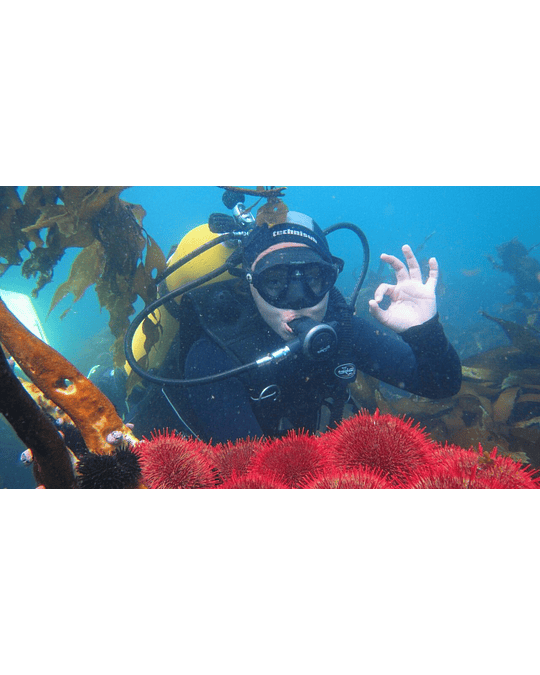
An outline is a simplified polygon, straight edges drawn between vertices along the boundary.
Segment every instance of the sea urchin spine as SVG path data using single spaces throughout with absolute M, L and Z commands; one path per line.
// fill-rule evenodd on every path
M 215 487 L 217 480 L 217 468 L 208 455 L 208 446 L 200 441 L 169 433 L 167 429 L 165 432 L 155 432 L 151 435 L 151 439 L 144 439 L 136 446 L 135 451 L 139 457 L 144 481 L 151 489 L 209 489 Z
M 138 487 L 141 476 L 141 468 L 138 459 L 129 446 L 121 446 L 108 455 L 100 455 L 89 452 L 82 456 L 77 465 L 78 478 L 77 479 L 78 487 L 84 489 L 128 489 Z
M 253 472 L 258 474 L 271 476 L 284 483 L 290 488 L 302 488 L 305 482 L 319 475 L 331 466 L 330 456 L 317 437 L 302 432 L 292 431 L 282 438 L 268 441 L 257 453 L 251 463 L 249 473 Z
M 321 438 L 321 442 L 333 456 L 336 467 L 347 470 L 365 467 L 382 471 L 393 484 L 403 487 L 411 475 L 432 461 L 431 449 L 432 443 L 428 436 L 416 426 L 412 426 L 413 421 L 404 419 L 387 414 L 381 415 L 378 410 L 374 415 L 364 411 L 344 421 L 338 427 Z

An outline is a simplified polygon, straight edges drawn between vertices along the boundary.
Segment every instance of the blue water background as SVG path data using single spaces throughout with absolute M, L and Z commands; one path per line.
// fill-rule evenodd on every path
M 323 228 L 341 221 L 352 221 L 364 230 L 371 247 L 371 269 L 377 272 L 380 254 L 384 252 L 399 255 L 401 245 L 408 242 L 415 250 L 432 234 L 418 258 L 436 256 L 441 270 L 440 310 L 444 312 L 446 303 L 454 310 L 443 317 L 449 325 L 477 318 L 478 309 L 496 311 L 497 304 L 509 301 L 507 293 L 513 282 L 510 276 L 493 269 L 486 256 L 497 257 L 496 246 L 517 236 L 529 249 L 540 241 L 540 187 L 288 187 L 285 200 L 290 209 L 310 213 Z M 121 199 L 142 205 L 147 211 L 143 226 L 167 254 L 192 227 L 207 221 L 209 213 L 225 210 L 221 201 L 222 191 L 214 187 L 131 187 L 122 192 Z M 94 334 L 108 323 L 108 313 L 100 310 L 94 290 L 90 289 L 61 322 L 60 313 L 72 303 L 69 296 L 48 316 L 49 306 L 56 287 L 67 278 L 72 262 L 81 249 L 70 249 L 55 269 L 53 282 L 44 288 L 34 303 L 51 343 L 70 358 L 76 358 L 80 340 Z M 332 251 L 347 262 L 340 283 L 345 290 L 350 289 L 361 265 L 362 253 L 352 235 L 335 234 L 331 240 Z M 12 267 L 0 280 L 0 287 L 30 294 L 36 281 L 22 278 L 20 268 Z M 531 253 L 540 257 L 540 248 Z
M 512 299 L 508 292 L 514 283 L 510 275 L 494 269 L 486 256 L 497 258 L 497 246 L 516 237 L 529 249 L 540 242 L 540 187 L 357 187 L 301 186 L 287 188 L 285 199 L 289 209 L 308 213 L 324 228 L 341 221 L 353 222 L 361 227 L 369 240 L 371 250 L 370 281 L 378 271 L 380 254 L 384 252 L 399 255 L 401 246 L 407 242 L 416 250 L 430 236 L 419 254 L 419 259 L 435 256 L 440 264 L 439 311 L 447 333 L 463 357 L 508 342 L 499 328 L 478 314 L 480 309 L 497 316 Z M 62 321 L 59 316 L 72 300 L 68 297 L 48 316 L 51 300 L 57 285 L 67 279 L 72 262 L 81 249 L 69 251 L 55 270 L 53 282 L 43 289 L 34 304 L 51 344 L 80 368 L 88 366 L 88 359 L 99 355 L 101 343 L 107 348 L 108 312 L 100 310 L 95 291 L 91 288 Z M 129 202 L 142 205 L 147 212 L 143 226 L 167 254 L 191 228 L 207 221 L 209 213 L 225 210 L 221 201 L 222 191 L 214 187 L 128 187 L 120 197 Z M 339 283 L 346 293 L 350 292 L 362 263 L 362 252 L 353 236 L 337 234 L 330 241 L 334 254 L 344 258 L 346 266 Z M 31 294 L 36 281 L 22 278 L 20 268 L 12 267 L 0 280 L 0 288 Z M 530 254 L 540 259 L 540 247 Z M 358 311 L 365 312 L 367 296 Z M 0 466 L 0 476 L 5 475 L 5 467 Z M 393 275 L 385 273 L 386 279 L 391 282 Z M 16 486 L 10 477 L 10 488 Z

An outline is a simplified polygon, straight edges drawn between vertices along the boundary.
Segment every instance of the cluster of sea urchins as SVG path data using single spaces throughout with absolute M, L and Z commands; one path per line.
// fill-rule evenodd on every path
M 261 440 L 245 440 L 213 446 L 166 431 L 153 433 L 150 439 L 143 439 L 135 448 L 142 471 L 142 481 L 151 489 L 518 489 L 540 487 L 540 478 L 534 470 L 497 453 L 496 449 L 489 454 L 480 448 L 468 450 L 454 446 L 435 443 L 412 421 L 377 412 L 373 415 L 364 411 L 343 422 L 336 428 L 320 436 L 294 431 L 279 439 Z

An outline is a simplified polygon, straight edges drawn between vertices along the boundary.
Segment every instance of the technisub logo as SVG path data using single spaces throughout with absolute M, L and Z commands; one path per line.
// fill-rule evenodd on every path
M 315 243 L 319 243 L 316 238 L 306 233 L 300 231 L 294 230 L 289 228 L 289 229 L 278 231 L 273 231 L 271 236 L 276 237 L 286 235 L 292 235 L 309 239 Z
M 347 364 L 342 364 L 335 368 L 334 372 L 337 377 L 341 379 L 349 380 L 355 378 L 357 373 L 357 369 L 354 363 L 349 363 Z

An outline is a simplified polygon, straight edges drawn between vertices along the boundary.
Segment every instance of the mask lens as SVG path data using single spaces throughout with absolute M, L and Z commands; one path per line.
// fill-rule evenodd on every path
M 288 269 L 284 266 L 276 266 L 267 270 L 260 275 L 260 288 L 257 289 L 262 293 L 262 292 L 270 298 L 277 299 L 285 292 L 289 284 L 288 275 Z
M 337 278 L 337 271 L 335 267 L 326 263 L 308 263 L 299 265 L 275 265 L 258 274 L 255 272 L 253 276 L 253 284 L 265 301 L 277 308 L 286 309 L 299 309 L 314 306 L 320 302 L 333 286 Z
M 330 280 L 329 279 L 328 271 L 324 269 L 321 265 L 315 264 L 309 264 L 304 266 L 304 281 L 315 295 L 325 295 L 329 288 L 328 284 Z M 333 280 L 330 284 L 333 285 Z

